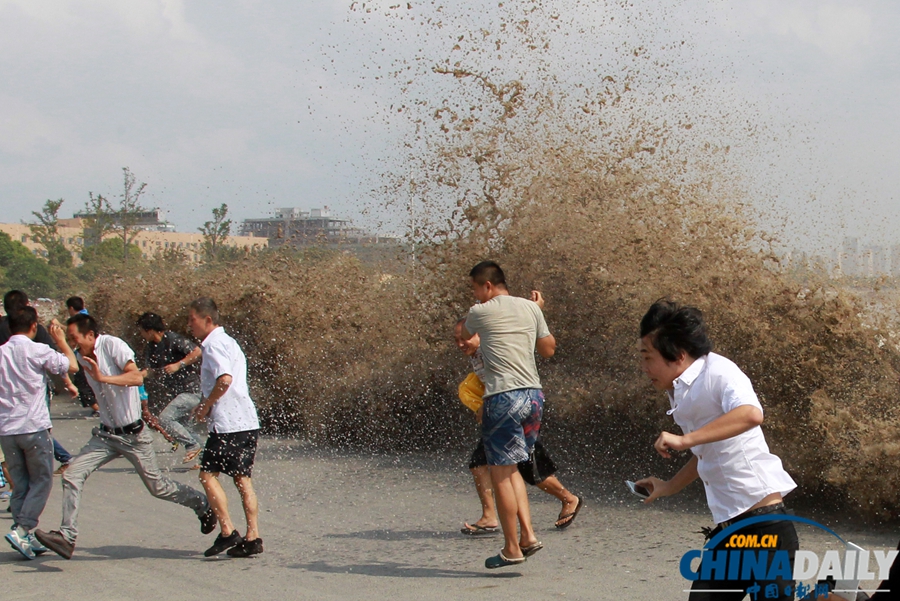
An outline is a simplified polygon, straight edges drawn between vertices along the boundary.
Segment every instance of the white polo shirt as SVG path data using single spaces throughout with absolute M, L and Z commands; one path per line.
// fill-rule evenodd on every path
M 47 400 L 48 373 L 59 375 L 67 373 L 70 366 L 68 358 L 45 344 L 35 342 L 23 334 L 18 334 L 10 337 L 8 341 L 0 347 L 0 435 L 7 436 L 36 433 L 51 428 L 51 423 Z
M 85 376 L 98 401 L 101 423 L 109 428 L 118 428 L 135 422 L 142 417 L 139 390 L 139 386 L 121 386 L 96 382 L 85 369 Z M 127 364 L 134 361 L 134 352 L 124 340 L 113 336 L 102 334 L 96 338 L 94 349 L 95 358 L 102 374 L 114 376 L 123 374 Z M 77 357 L 82 368 L 88 365 L 79 353 Z
M 249 394 L 247 379 L 246 357 L 236 340 L 227 335 L 222 327 L 217 327 L 202 341 L 201 391 L 203 398 L 209 398 L 218 378 L 224 375 L 231 375 L 232 382 L 225 394 L 212 406 L 207 422 L 209 432 L 229 433 L 260 429 L 256 408 Z
M 698 459 L 698 474 L 704 484 L 709 508 L 716 523 L 724 522 L 743 513 L 770 494 L 778 492 L 785 496 L 797 485 L 784 469 L 780 458 L 770 453 L 761 428 L 757 426 L 744 433 L 722 441 L 695 446 L 691 450 Z M 742 405 L 751 405 L 762 411 L 762 407 L 748 377 L 730 360 L 713 352 L 695 361 L 674 383 L 674 393 L 669 393 L 671 408 L 669 412 L 685 434 L 699 429 L 728 412 Z

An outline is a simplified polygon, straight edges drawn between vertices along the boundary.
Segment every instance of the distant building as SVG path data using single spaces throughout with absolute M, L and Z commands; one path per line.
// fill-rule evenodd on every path
M 838 266 L 842 274 L 848 276 L 855 276 L 859 274 L 859 247 L 858 238 L 854 237 L 845 237 L 842 243 L 841 250 L 838 256 Z
M 176 227 L 165 219 L 165 212 L 158 208 L 153 208 L 145 211 L 131 213 L 133 220 L 132 227 L 143 230 L 152 231 L 174 232 Z M 96 218 L 96 214 L 82 212 L 74 213 L 73 220 L 61 219 L 60 224 L 68 225 L 76 227 L 81 227 L 84 220 L 88 220 Z
M 332 216 L 326 207 L 322 209 L 315 208 L 307 211 L 297 208 L 282 208 L 276 209 L 273 217 L 245 219 L 240 228 L 240 235 L 266 238 L 272 247 L 287 245 L 296 246 L 305 246 L 319 244 L 327 244 L 348 243 L 352 244 L 379 243 L 397 240 L 372 235 L 352 226 L 350 220 Z
M 900 244 L 895 244 L 890 247 L 890 263 L 891 275 L 894 277 L 900 277 Z

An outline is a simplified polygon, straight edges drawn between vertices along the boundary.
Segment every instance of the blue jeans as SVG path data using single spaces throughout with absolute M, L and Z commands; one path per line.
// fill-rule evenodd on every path
M 72 455 L 54 438 L 52 441 L 53 455 L 58 462 L 62 464 L 67 464 L 72 459 Z M 49 409 L 52 396 L 52 391 L 48 385 L 46 392 L 46 401 Z
M 174 398 L 159 415 L 159 420 L 161 427 L 183 445 L 187 451 L 201 447 L 201 442 L 191 430 L 190 426 L 191 418 L 191 411 L 200 404 L 200 395 L 195 393 L 182 393 Z
M 68 464 L 70 460 L 71 462 L 72 456 L 54 437 L 52 440 L 52 446 L 54 458 L 61 464 Z

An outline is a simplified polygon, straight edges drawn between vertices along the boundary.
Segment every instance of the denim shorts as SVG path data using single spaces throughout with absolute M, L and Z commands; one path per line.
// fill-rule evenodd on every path
M 488 465 L 511 465 L 527 461 L 539 435 L 544 399 L 542 390 L 534 388 L 527 388 L 508 391 L 485 397 L 483 410 L 482 435 Z

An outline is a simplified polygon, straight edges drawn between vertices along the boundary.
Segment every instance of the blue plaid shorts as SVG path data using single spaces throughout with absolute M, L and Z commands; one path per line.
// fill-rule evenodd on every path
M 544 399 L 541 389 L 529 388 L 503 392 L 484 398 L 482 433 L 488 465 L 513 465 L 527 460 L 539 435 Z

